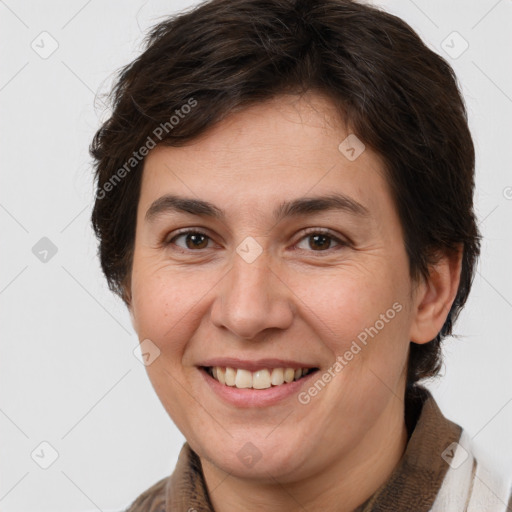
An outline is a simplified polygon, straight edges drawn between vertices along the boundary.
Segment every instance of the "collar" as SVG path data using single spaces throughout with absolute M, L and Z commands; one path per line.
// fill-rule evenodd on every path
M 367 501 L 357 508 L 354 512 L 396 512 L 413 510 L 417 512 L 429 512 L 432 507 L 449 467 L 441 455 L 450 444 L 459 440 L 462 432 L 462 428 L 444 417 L 431 394 L 427 389 L 420 386 L 415 386 L 406 393 L 405 419 L 409 435 L 408 443 L 402 458 L 388 479 Z

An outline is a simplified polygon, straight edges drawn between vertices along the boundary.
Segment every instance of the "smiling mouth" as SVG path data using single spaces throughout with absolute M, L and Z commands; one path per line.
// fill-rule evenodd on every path
M 222 385 L 233 387 L 240 389 L 267 389 L 271 387 L 284 386 L 294 381 L 299 380 L 314 372 L 318 371 L 318 368 L 263 368 L 253 372 L 248 370 L 229 367 L 212 366 L 214 367 L 202 367 L 200 368 Z

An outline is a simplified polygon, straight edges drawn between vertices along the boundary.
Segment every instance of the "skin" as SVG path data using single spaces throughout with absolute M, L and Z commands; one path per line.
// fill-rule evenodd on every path
M 291 509 L 351 511 L 383 485 L 402 456 L 407 443 L 403 399 L 409 342 L 427 343 L 441 330 L 456 293 L 460 274 L 460 255 L 443 256 L 431 271 L 429 280 L 411 282 L 400 222 L 386 182 L 380 157 L 368 147 L 355 161 L 349 161 L 337 148 L 351 131 L 337 116 L 328 98 L 310 92 L 302 97 L 283 95 L 231 115 L 185 147 L 155 147 L 146 158 L 138 207 L 132 272 L 128 290 L 133 324 L 140 340 L 150 339 L 162 352 L 146 369 L 160 401 L 200 459 L 214 509 L 218 512 Z M 222 402 L 206 384 L 196 365 L 207 357 L 237 357 L 245 359 L 272 357 L 311 362 L 323 375 L 366 327 L 371 326 L 397 302 L 403 307 L 306 406 L 300 403 L 295 395 L 267 408 L 237 407 Z M 370 213 L 366 220 L 342 211 L 327 211 L 273 221 L 272 210 L 283 201 L 334 192 L 346 194 L 366 207 Z M 167 193 L 209 201 L 225 211 L 225 220 L 169 211 L 148 222 L 144 216 L 153 202 Z M 260 243 L 263 253 L 249 264 L 235 250 L 248 235 Z M 249 441 L 261 452 L 261 459 L 250 468 L 243 464 L 236 453 Z M 199 250 L 176 230 L 194 228 L 207 234 Z M 316 242 L 305 228 L 327 228 L 333 238 Z M 341 246 L 335 239 L 351 242 Z

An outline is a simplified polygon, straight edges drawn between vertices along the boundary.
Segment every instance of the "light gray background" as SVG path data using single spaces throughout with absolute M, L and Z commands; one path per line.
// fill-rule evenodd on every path
M 0 40 L 2 60 L 0 79 L 0 157 L 2 185 L 0 189 L 0 230 L 1 234 L 0 297 L 1 346 L 0 375 L 0 509 L 5 512 L 59 512 L 118 509 L 127 505 L 142 491 L 171 472 L 184 439 L 167 416 L 133 350 L 138 342 L 123 304 L 108 291 L 96 257 L 96 244 L 89 223 L 93 194 L 91 164 L 87 149 L 95 130 L 106 117 L 100 101 L 94 107 L 95 93 L 108 91 L 116 70 L 140 54 L 143 35 L 158 19 L 197 2 L 184 1 L 30 1 L 0 0 Z M 444 55 L 455 68 L 466 99 L 477 152 L 477 212 L 485 239 L 471 297 L 455 329 L 463 338 L 445 344 L 446 363 L 442 378 L 429 386 L 446 416 L 464 426 L 477 444 L 495 460 L 495 467 L 512 472 L 512 339 L 512 297 L 511 260 L 512 176 L 510 169 L 512 74 L 510 65 L 512 5 L 510 0 L 437 1 L 425 0 L 381 1 L 376 3 L 405 19 L 434 50 Z M 42 262 L 31 249 L 45 236 L 58 248 Z M 37 465 L 51 462 L 51 452 L 44 440 L 58 452 L 58 459 L 46 470 Z M 35 52 L 50 51 L 53 39 L 59 46 L 47 59 Z M 464 39 L 470 48 L 453 59 L 464 47 Z

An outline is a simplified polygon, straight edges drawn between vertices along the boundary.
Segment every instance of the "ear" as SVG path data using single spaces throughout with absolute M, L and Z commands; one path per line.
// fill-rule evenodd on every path
M 135 318 L 133 313 L 133 309 L 131 305 L 132 304 L 127 304 L 127 307 L 129 312 L 131 323 L 135 331 L 136 333 L 137 331 Z
M 121 297 L 127 308 L 129 313 L 131 322 L 134 329 L 136 332 L 136 324 L 134 315 L 133 310 L 132 300 L 131 296 L 130 283 L 125 281 L 121 287 Z
M 447 251 L 440 256 L 435 264 L 430 267 L 428 279 L 424 279 L 419 283 L 415 294 L 413 318 L 409 338 L 414 343 L 423 344 L 433 340 L 441 330 L 456 296 L 460 280 L 463 250 L 464 246 L 460 245 L 457 250 Z

